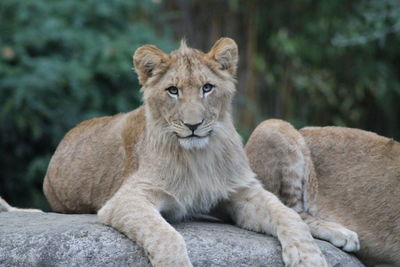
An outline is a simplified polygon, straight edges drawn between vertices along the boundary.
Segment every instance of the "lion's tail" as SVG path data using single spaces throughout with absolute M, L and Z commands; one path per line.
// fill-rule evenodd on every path
M 21 209 L 10 206 L 5 200 L 0 197 L 0 212 L 18 211 L 36 212 L 42 212 L 41 210 L 35 209 Z
M 4 200 L 0 197 L 0 212 L 6 212 L 12 210 L 12 207 Z

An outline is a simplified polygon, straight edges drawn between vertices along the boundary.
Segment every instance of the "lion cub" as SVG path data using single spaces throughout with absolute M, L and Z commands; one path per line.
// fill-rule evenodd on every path
M 133 60 L 143 91 L 143 106 L 131 112 L 110 117 L 97 118 L 83 122 L 69 132 L 61 142 L 51 160 L 44 182 L 44 192 L 54 211 L 66 213 L 85 213 L 98 212 L 99 219 L 105 224 L 110 225 L 141 245 L 146 251 L 153 266 L 191 266 L 183 237 L 166 221 L 178 221 L 198 213 L 206 213 L 219 204 L 240 227 L 277 236 L 282 246 L 283 260 L 287 266 L 327 266 L 326 261 L 314 241 L 307 226 L 295 211 L 285 206 L 271 193 L 263 189 L 250 167 L 239 136 L 233 125 L 231 117 L 231 103 L 235 90 L 235 76 L 238 57 L 238 50 L 234 41 L 228 38 L 221 38 L 208 53 L 189 48 L 183 42 L 178 50 L 166 54 L 153 45 L 145 45 L 136 50 Z
M 356 250 L 354 246 L 358 248 L 357 235 L 342 226 L 348 227 L 358 233 L 361 243 L 361 248 L 356 254 L 368 267 L 377 264 L 389 264 L 400 267 L 400 144 L 390 139 L 362 130 L 339 127 L 308 127 L 297 131 L 289 123 L 278 120 L 267 120 L 259 125 L 254 131 L 246 145 L 246 151 L 252 168 L 267 190 L 276 194 L 288 206 L 298 211 L 309 226 L 313 236 L 326 240 L 348 251 Z

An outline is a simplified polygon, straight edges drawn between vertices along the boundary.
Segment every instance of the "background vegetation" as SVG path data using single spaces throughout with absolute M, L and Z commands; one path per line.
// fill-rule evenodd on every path
M 271 0 L 219 0 L 173 0 L 169 1 L 111 0 L 54 1 L 50 0 L 1 0 L 0 8 L 0 194 L 12 204 L 24 207 L 48 208 L 41 189 L 43 179 L 50 157 L 66 131 L 81 121 L 93 117 L 128 111 L 140 105 L 139 86 L 132 68 L 131 57 L 137 46 L 151 42 L 168 52 L 177 47 L 179 39 L 185 36 L 191 46 L 206 50 L 221 36 L 233 37 L 239 43 L 241 58 L 238 79 L 238 93 L 235 101 L 236 123 L 245 140 L 258 122 L 271 117 L 283 118 L 298 127 L 309 125 L 340 125 L 371 130 L 398 140 L 400 136 L 400 0 L 301 0 L 293 1 Z

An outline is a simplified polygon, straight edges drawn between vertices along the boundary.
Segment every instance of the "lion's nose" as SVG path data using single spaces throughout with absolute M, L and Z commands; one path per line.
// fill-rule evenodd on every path
M 184 125 L 190 129 L 190 130 L 194 132 L 198 127 L 199 126 L 201 125 L 203 121 L 201 122 L 196 124 L 192 124 L 184 123 Z

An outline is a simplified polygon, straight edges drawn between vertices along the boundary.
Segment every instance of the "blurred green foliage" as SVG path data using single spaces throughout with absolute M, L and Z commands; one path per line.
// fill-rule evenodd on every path
M 260 112 L 262 119 L 265 119 L 265 114 L 275 114 L 290 121 L 299 127 L 312 124 L 317 125 L 331 125 L 348 126 L 371 130 L 390 137 L 400 138 L 400 64 L 400 0 L 337 1 L 321 1 L 299 0 L 286 5 L 278 1 L 266 1 L 260 3 L 259 10 L 269 10 L 268 15 L 258 15 L 257 25 L 266 25 L 258 28 L 260 46 L 254 58 L 255 65 L 263 77 L 261 84 L 267 88 L 256 97 L 261 101 L 271 99 L 265 110 Z
M 139 86 L 132 68 L 132 54 L 137 47 L 145 43 L 155 44 L 166 51 L 176 48 L 179 39 L 186 36 L 191 46 L 207 49 L 220 36 L 230 36 L 238 42 L 241 56 L 238 80 L 238 94 L 235 104 L 237 126 L 245 139 L 257 123 L 267 118 L 276 117 L 286 119 L 298 127 L 309 125 L 341 125 L 371 130 L 390 137 L 400 139 L 400 0 L 299 0 L 295 1 L 229 0 L 214 1 L 208 0 L 129 0 L 83 0 L 79 1 L 61 0 L 1 0 L 0 8 L 0 194 L 14 206 L 48 208 L 42 194 L 42 181 L 50 158 L 60 140 L 67 131 L 79 122 L 89 118 L 128 111 L 140 105 Z

